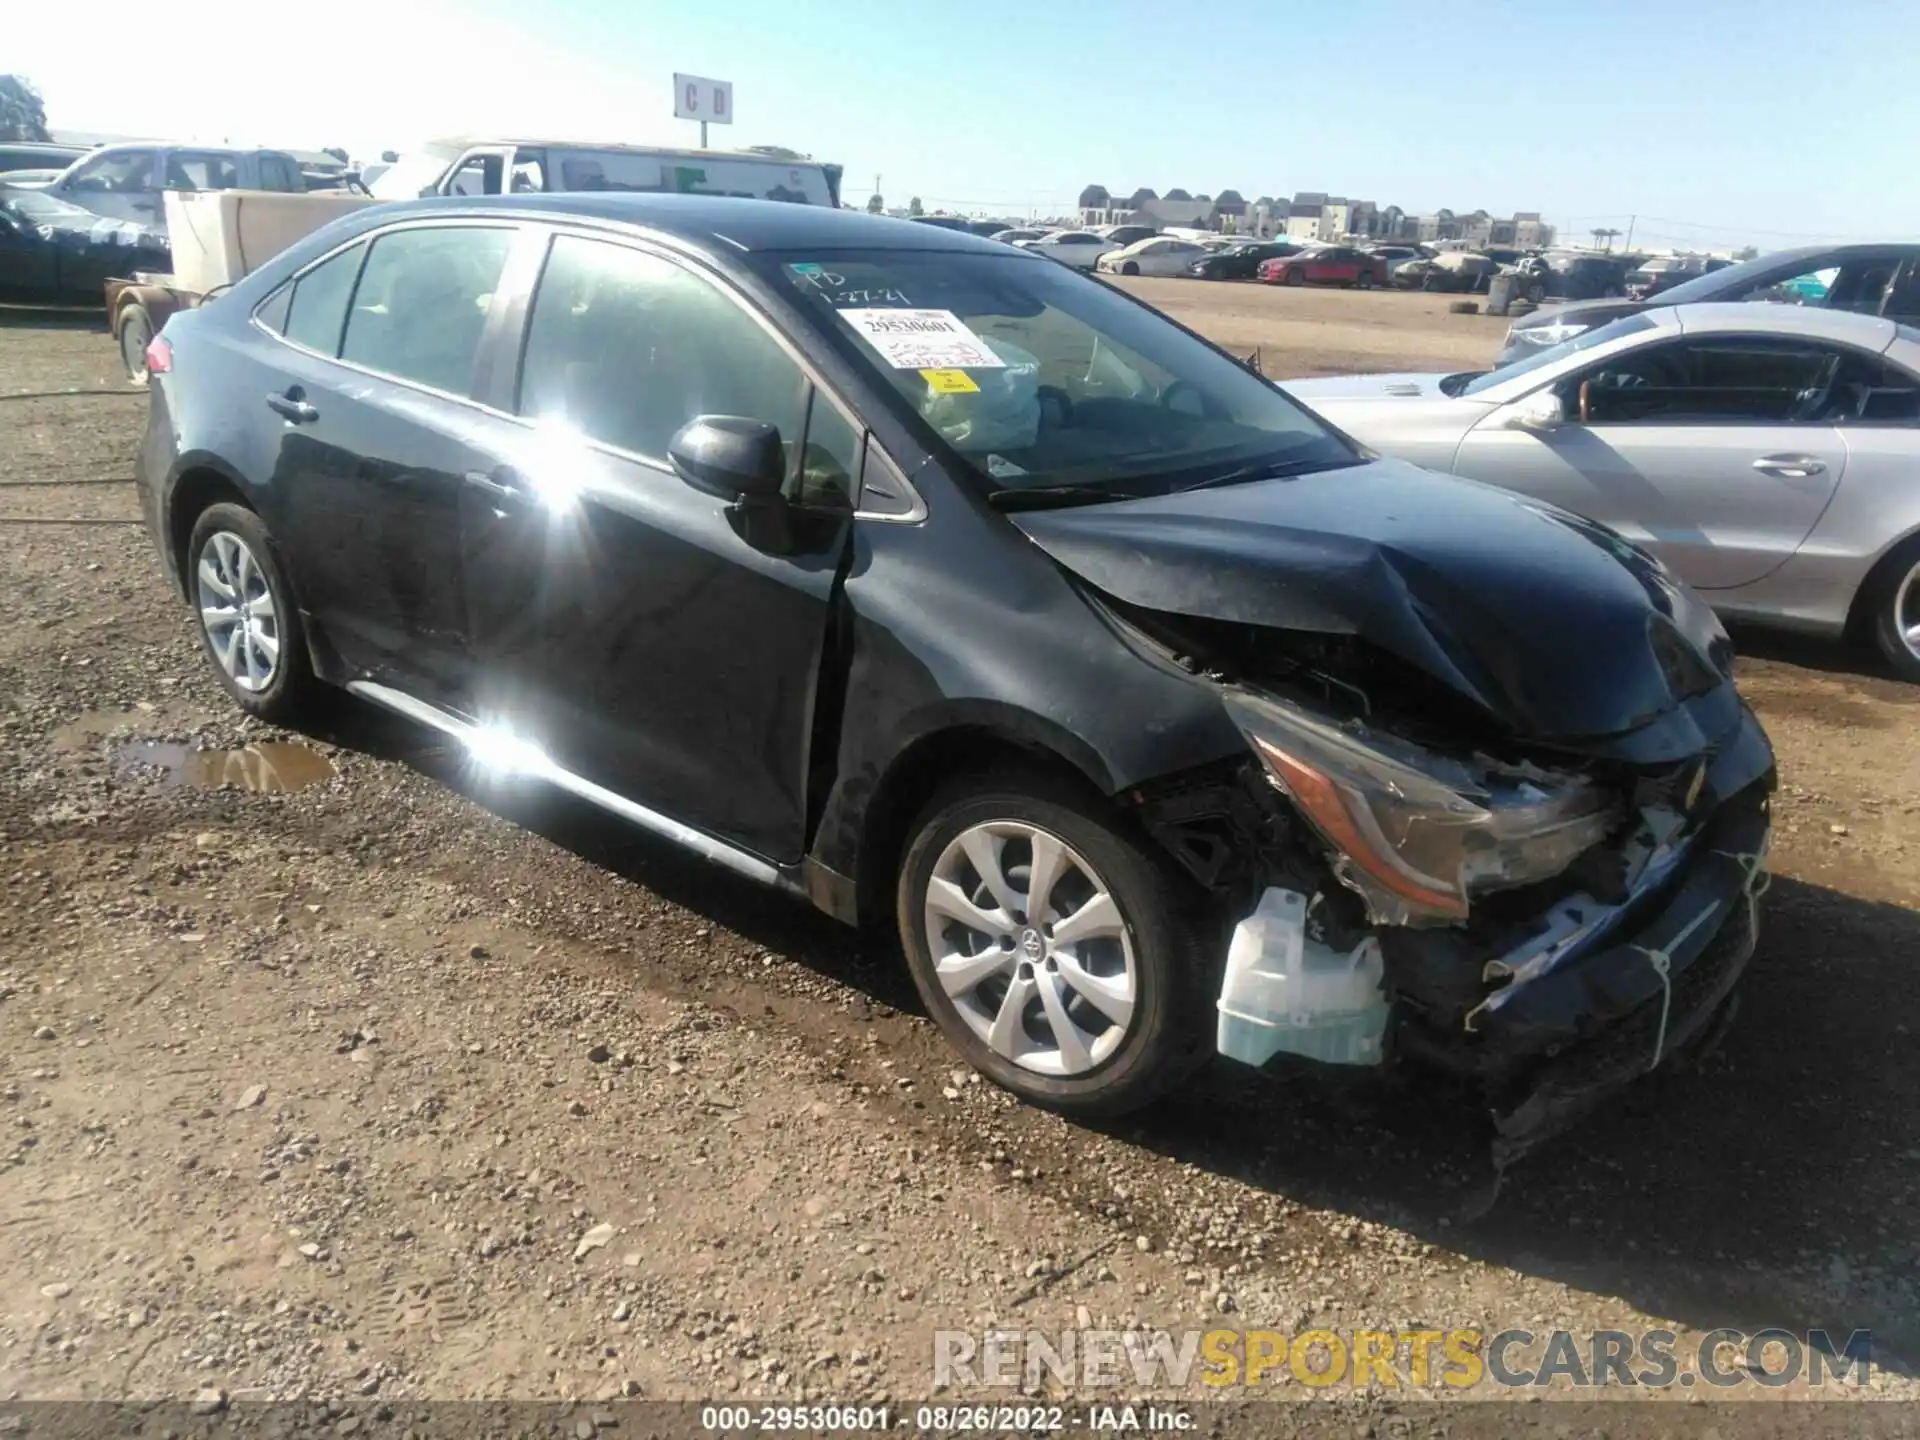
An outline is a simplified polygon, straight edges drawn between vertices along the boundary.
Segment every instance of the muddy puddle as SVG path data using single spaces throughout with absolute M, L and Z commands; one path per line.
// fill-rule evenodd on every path
M 166 786 L 210 789 L 235 788 L 254 793 L 278 793 L 299 789 L 328 779 L 337 772 L 328 758 L 305 744 L 294 742 L 267 742 L 234 749 L 202 749 L 171 742 L 139 742 L 122 747 L 117 756 L 120 769 L 159 769 Z
M 129 731 L 150 730 L 159 726 L 188 725 L 195 716 L 195 707 L 182 701 L 147 702 L 143 700 L 131 708 L 87 711 L 52 729 L 49 738 L 55 750 L 69 753 L 93 750 L 104 739 Z

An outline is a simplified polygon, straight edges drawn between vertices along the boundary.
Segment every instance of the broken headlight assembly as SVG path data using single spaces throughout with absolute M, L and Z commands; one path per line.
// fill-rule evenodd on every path
M 1582 775 L 1482 758 L 1461 759 L 1435 754 L 1399 737 L 1328 719 L 1278 697 L 1231 689 L 1224 702 L 1270 777 L 1335 852 L 1335 876 L 1362 896 L 1375 923 L 1430 926 L 1463 920 L 1474 895 L 1549 880 L 1610 833 L 1621 815 L 1619 803 Z

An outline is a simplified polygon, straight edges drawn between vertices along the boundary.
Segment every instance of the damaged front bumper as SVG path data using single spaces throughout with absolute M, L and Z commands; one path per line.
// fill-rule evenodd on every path
M 1488 1098 L 1495 1130 L 1494 1162 L 1503 1167 L 1591 1111 L 1638 1077 L 1718 1034 L 1757 942 L 1759 896 L 1765 888 L 1774 771 L 1771 750 L 1755 718 L 1743 708 L 1738 726 L 1717 745 L 1703 772 L 1687 830 L 1616 905 L 1570 896 L 1538 917 L 1536 934 L 1526 944 L 1475 946 L 1469 927 L 1421 931 L 1377 926 L 1362 942 L 1332 947 L 1314 936 L 1307 897 L 1275 888 L 1235 930 L 1219 1006 L 1219 1050 L 1257 1066 L 1283 1053 L 1334 1063 L 1372 1066 L 1392 1054 L 1478 1082 Z
M 1695 840 L 1687 861 L 1650 902 L 1630 909 L 1649 913 L 1508 993 L 1506 1004 L 1481 1011 L 1467 1044 L 1423 1045 L 1413 1029 L 1402 1037 L 1437 1061 L 1486 1082 L 1496 1133 L 1494 1159 L 1502 1167 L 1564 1129 L 1640 1076 L 1681 1054 L 1730 1016 L 1735 988 L 1752 956 L 1758 937 L 1758 900 L 1768 878 L 1764 863 L 1770 832 L 1767 784 L 1757 782 L 1722 806 Z

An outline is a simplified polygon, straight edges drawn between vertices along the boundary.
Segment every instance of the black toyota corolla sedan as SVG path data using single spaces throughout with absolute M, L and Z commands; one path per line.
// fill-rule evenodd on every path
M 221 682 L 244 710 L 291 723 L 327 684 L 454 736 L 481 767 L 557 786 L 742 875 L 893 933 L 932 1015 L 974 1066 L 1029 1100 L 1084 1114 L 1137 1107 L 1216 1051 L 1248 1064 L 1430 1065 L 1483 1086 L 1510 1156 L 1640 1073 L 1716 1033 L 1753 947 L 1774 766 L 1767 741 L 1731 683 L 1729 646 L 1708 609 L 1647 555 L 1608 531 L 1521 497 L 1373 457 L 1218 349 L 1124 294 L 1018 249 L 925 226 L 809 207 L 668 195 L 514 196 L 366 208 L 308 238 L 202 308 L 176 315 L 151 347 L 152 402 L 139 479 L 151 531 Z

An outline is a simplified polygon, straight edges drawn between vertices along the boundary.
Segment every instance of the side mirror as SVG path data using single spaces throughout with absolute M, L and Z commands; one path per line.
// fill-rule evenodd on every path
M 1507 428 L 1542 433 L 1555 429 L 1566 423 L 1564 408 L 1558 394 L 1550 389 L 1538 392 L 1517 403 L 1507 421 Z
M 680 477 L 695 488 L 733 501 L 766 503 L 779 499 L 786 476 L 786 458 L 777 426 L 738 416 L 701 416 L 679 429 L 668 445 L 668 457 Z

